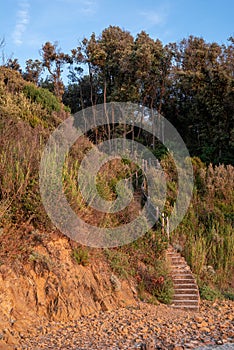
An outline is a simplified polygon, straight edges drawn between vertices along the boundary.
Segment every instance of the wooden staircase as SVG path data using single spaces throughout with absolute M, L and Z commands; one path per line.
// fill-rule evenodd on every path
M 171 274 L 173 282 L 174 288 L 174 295 L 172 303 L 172 307 L 179 309 L 185 309 L 193 311 L 199 311 L 200 298 L 199 293 L 198 287 L 195 279 L 187 263 L 183 257 L 170 245 L 166 253 L 167 259 L 171 267 Z

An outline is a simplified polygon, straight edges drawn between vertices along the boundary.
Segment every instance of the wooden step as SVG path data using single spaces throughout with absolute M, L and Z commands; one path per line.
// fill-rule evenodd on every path
M 172 303 L 172 307 L 176 308 L 192 310 L 193 311 L 199 311 L 199 305 L 200 299 L 198 287 L 195 279 L 188 265 L 183 257 L 170 246 L 167 251 L 167 258 L 170 264 L 171 268 L 171 276 L 173 281 L 174 287 L 174 295 Z
M 194 289 L 198 290 L 197 285 L 196 286 L 195 282 L 191 283 L 174 283 L 174 289 L 176 290 L 177 288 L 184 289 Z
M 185 259 L 181 257 L 176 257 L 172 256 L 170 257 L 171 261 L 176 262 L 185 262 L 186 263 Z
M 187 306 L 181 305 L 171 305 L 171 307 L 175 309 L 179 309 L 198 312 L 199 310 L 199 306 L 193 305 L 185 305 Z
M 193 305 L 197 306 L 198 305 L 198 301 L 196 300 L 184 300 L 180 299 L 182 300 L 174 300 L 172 301 L 172 305 L 185 305 L 183 306 Z
M 186 268 L 187 266 L 188 265 L 184 262 L 178 263 L 172 263 L 174 262 L 170 263 L 170 264 L 173 269 L 176 268 L 174 269 L 178 268 L 178 269 L 182 268 Z
M 175 295 L 176 294 L 181 294 L 179 295 L 188 294 L 199 295 L 199 293 L 197 289 L 193 288 L 193 290 L 190 286 L 190 288 L 174 288 Z
M 176 294 L 175 293 L 173 297 L 173 301 L 174 303 L 176 299 L 177 302 L 177 300 L 181 301 L 179 300 L 197 300 L 197 294 L 178 294 L 178 290 Z
M 193 278 L 194 280 L 193 274 L 192 276 L 191 272 L 186 269 L 181 269 L 181 268 L 179 269 L 177 268 L 173 270 L 171 274 L 172 275 L 175 277 L 178 276 L 178 277 L 183 276 L 189 276 Z
M 196 284 L 193 278 L 191 277 L 185 278 L 187 277 L 180 276 L 182 277 L 175 277 L 174 279 L 172 275 L 173 282 L 176 284 L 187 284 L 196 285 Z

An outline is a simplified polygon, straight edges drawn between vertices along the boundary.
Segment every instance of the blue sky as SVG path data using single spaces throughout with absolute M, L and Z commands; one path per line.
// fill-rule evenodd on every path
M 158 38 L 165 44 L 169 42 L 177 42 L 191 34 L 195 36 L 201 36 L 207 41 L 215 41 L 220 44 L 226 43 L 229 36 L 234 36 L 234 0 L 147 0 L 141 1 L 123 0 L 18 0 L 2 0 L 0 4 L 0 38 L 5 37 L 4 53 L 6 57 L 17 57 L 22 66 L 28 58 L 40 58 L 39 51 L 45 41 L 57 42 L 63 51 L 68 52 L 77 46 L 80 40 L 90 36 L 92 32 L 100 34 L 102 30 L 110 25 L 117 25 L 126 30 L 130 31 L 134 36 L 143 29 L 154 38 Z

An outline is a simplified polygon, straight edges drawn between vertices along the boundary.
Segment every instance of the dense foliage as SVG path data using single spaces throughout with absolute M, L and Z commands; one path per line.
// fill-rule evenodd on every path
M 203 38 L 190 36 L 177 43 L 170 43 L 164 46 L 159 39 L 153 39 L 143 31 L 139 33 L 134 37 L 127 31 L 115 26 L 109 26 L 98 36 L 93 33 L 90 38 L 84 38 L 78 47 L 71 49 L 71 53 L 64 53 L 58 48 L 58 44 L 47 42 L 42 46 L 41 52 L 42 60 L 27 59 L 24 73 L 20 67 L 17 59 L 10 59 L 4 64 L 12 69 L 20 71 L 25 79 L 53 91 L 59 101 L 63 101 L 74 113 L 88 106 L 110 101 L 129 101 L 139 103 L 150 108 L 154 107 L 168 119 L 178 130 L 182 136 L 192 156 L 199 156 L 206 164 L 217 163 L 234 164 L 234 37 L 229 37 L 227 44 L 207 43 Z M 64 85 L 64 67 L 69 70 L 68 85 Z M 48 75 L 45 79 L 40 78 L 42 70 L 47 71 Z
M 94 33 L 89 39 L 84 39 L 81 46 L 72 51 L 73 64 L 71 65 L 70 84 L 65 88 L 64 102 L 69 104 L 74 112 L 84 107 L 107 101 L 126 101 L 137 102 L 145 106 L 155 108 L 174 124 L 184 139 L 192 156 L 197 155 L 206 163 L 224 163 L 229 164 L 234 162 L 234 39 L 230 37 L 228 45 L 219 45 L 215 43 L 207 43 L 201 38 L 191 36 L 178 43 L 170 43 L 164 46 L 160 40 L 153 40 L 144 32 L 139 33 L 135 38 L 128 32 L 116 27 L 111 26 L 102 32 L 98 38 Z M 85 63 L 87 67 L 88 75 L 82 75 L 81 70 Z

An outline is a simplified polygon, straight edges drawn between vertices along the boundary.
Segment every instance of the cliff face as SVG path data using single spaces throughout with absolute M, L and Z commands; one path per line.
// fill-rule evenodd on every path
M 121 281 L 112 273 L 105 259 L 97 256 L 101 251 L 94 253 L 90 258 L 88 266 L 79 265 L 74 259 L 71 254 L 71 247 L 66 237 L 55 237 L 44 246 L 40 245 L 34 248 L 33 252 L 29 257 L 29 261 L 25 263 L 15 261 L 9 265 L 4 264 L 0 266 L 0 330 L 2 341 L 15 344 L 17 337 L 22 333 L 33 333 L 34 326 L 47 320 L 62 321 L 66 321 L 74 319 L 99 311 L 107 311 L 120 307 L 130 305 L 134 305 L 136 302 L 134 295 L 135 290 L 131 283 L 125 280 Z

